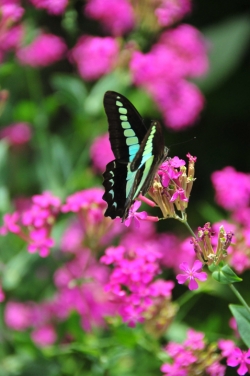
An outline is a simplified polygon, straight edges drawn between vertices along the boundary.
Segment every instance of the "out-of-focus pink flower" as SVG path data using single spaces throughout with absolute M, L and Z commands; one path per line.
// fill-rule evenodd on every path
M 166 125 L 177 130 L 189 126 L 194 123 L 198 116 L 204 105 L 204 100 L 202 94 L 196 86 L 186 81 L 187 78 L 199 76 L 207 71 L 208 67 L 207 48 L 206 44 L 198 30 L 189 25 L 180 25 L 174 29 L 164 32 L 161 36 L 159 40 L 148 53 L 144 54 L 138 51 L 134 51 L 130 64 L 130 69 L 132 73 L 133 80 L 135 84 L 144 88 L 150 93 L 164 115 Z
M 214 172 L 211 177 L 212 182 L 214 186 L 216 193 L 215 197 L 218 204 L 224 208 L 228 210 L 238 210 L 248 206 L 250 199 L 250 174 L 245 173 L 236 171 L 233 167 L 229 166 L 222 170 Z
M 205 346 L 204 337 L 205 337 L 204 333 L 200 332 L 196 332 L 195 330 L 191 329 L 189 329 L 187 333 L 187 338 L 184 343 L 185 346 L 193 350 L 203 350 Z
M 159 6 L 156 8 L 155 13 L 159 23 L 162 26 L 170 26 L 181 19 L 187 14 L 191 11 L 191 1 L 189 0 L 162 0 Z
M 29 236 L 29 240 L 28 251 L 31 253 L 38 251 L 41 257 L 47 257 L 49 253 L 50 248 L 54 246 L 54 240 L 50 238 L 49 239 L 48 231 L 44 228 L 39 228 L 41 229 L 36 229 L 30 232 Z
M 0 303 L 4 301 L 5 299 L 5 295 L 3 289 L 2 291 L 2 286 L 0 286 Z
M 47 324 L 42 327 L 40 327 L 36 329 L 31 333 L 31 337 L 34 342 L 40 347 L 45 347 L 51 345 L 55 342 L 57 337 L 54 327 L 51 325 Z
M 114 159 L 114 156 L 110 146 L 109 136 L 107 132 L 106 134 L 100 136 L 96 138 L 91 146 L 90 150 L 90 154 L 94 167 L 97 172 L 99 172 L 103 173 L 107 164 Z
M 237 346 L 229 356 L 227 360 L 227 365 L 231 366 L 232 367 L 236 367 L 239 365 L 240 365 L 237 371 L 238 375 L 244 375 L 247 373 L 248 373 L 250 365 L 250 349 L 247 351 L 243 351 L 239 348 Z
M 54 15 L 59 15 L 63 14 L 68 4 L 68 0 L 30 0 L 33 6 L 39 9 L 43 9 L 47 11 L 49 14 Z
M 85 35 L 85 36 L 80 37 L 75 47 L 71 51 L 69 56 L 70 60 L 76 64 L 80 75 L 84 79 L 88 81 L 97 79 L 106 74 L 110 72 L 115 65 L 117 60 L 119 51 L 119 47 L 117 42 L 114 38 L 110 37 L 94 37 Z
M 125 0 L 104 0 L 87 0 L 87 3 L 85 7 L 85 13 L 87 16 L 99 21 L 107 31 L 111 32 L 112 35 L 116 36 L 120 36 L 127 32 L 131 30 L 134 24 L 134 18 L 133 9 L 129 1 Z
M 63 39 L 55 35 L 51 34 L 47 34 L 43 33 L 34 39 L 32 43 L 27 46 L 20 48 L 17 52 L 17 57 L 21 64 L 25 65 L 29 65 L 33 67 L 44 67 L 52 64 L 62 59 L 66 55 L 67 47 Z
M 84 238 L 84 230 L 82 227 L 80 222 L 76 221 L 75 221 L 70 224 L 69 225 L 65 231 L 62 237 L 61 244 L 61 250 L 64 252 L 76 253 L 81 249 L 83 240 Z
M 25 144 L 30 140 L 31 136 L 31 129 L 29 124 L 25 123 L 15 123 L 1 129 L 0 132 L 0 139 L 4 138 L 13 146 L 21 145 Z
M 195 279 L 197 279 L 201 281 L 205 281 L 207 278 L 207 273 L 203 272 L 198 272 L 202 267 L 202 262 L 198 260 L 197 259 L 194 263 L 193 268 L 189 268 L 188 263 L 184 262 L 178 267 L 186 273 L 184 274 L 177 274 L 176 278 L 179 284 L 183 284 L 188 280 L 190 280 L 189 285 L 190 286 L 188 286 L 190 290 L 194 290 L 198 289 L 198 284 Z
M 20 20 L 22 17 L 24 13 L 24 9 L 20 6 L 20 4 L 13 2 L 4 2 L 4 4 L 0 4 L 1 22 L 0 28 L 2 25 L 7 23 L 10 25 Z
M 222 351 L 222 355 L 223 357 L 227 357 L 231 355 L 234 351 L 235 347 L 236 347 L 234 342 L 232 340 L 228 340 L 220 339 L 218 342 L 218 348 Z
M 6 325 L 15 330 L 22 331 L 29 327 L 30 326 L 31 314 L 30 307 L 26 304 L 21 303 L 11 301 L 13 302 L 7 302 L 6 305 L 4 316 Z

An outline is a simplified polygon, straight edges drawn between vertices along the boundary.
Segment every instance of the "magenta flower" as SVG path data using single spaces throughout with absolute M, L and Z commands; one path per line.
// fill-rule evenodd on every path
M 141 201 L 136 200 L 133 205 L 130 207 L 128 216 L 124 223 L 125 225 L 125 226 L 129 227 L 133 221 L 135 227 L 138 228 L 140 227 L 140 220 L 144 220 L 146 219 L 148 215 L 145 211 L 137 213 L 137 211 L 141 205 Z
M 191 329 L 189 329 L 187 333 L 187 338 L 184 343 L 185 346 L 193 350 L 203 350 L 205 347 L 204 337 L 205 337 L 204 333 L 200 332 L 196 332 L 195 330 Z
M 222 339 L 218 341 L 218 347 L 221 351 L 223 357 L 227 357 L 231 355 L 234 351 L 235 347 L 235 343 L 231 340 L 226 340 Z
M 4 316 L 5 321 L 6 325 L 15 330 L 22 331 L 29 327 L 30 326 L 31 316 L 31 312 L 30 307 L 26 304 L 18 302 L 11 301 L 6 303 L 6 306 Z
M 37 328 L 31 333 L 31 337 L 34 342 L 35 343 L 40 347 L 45 347 L 53 344 L 56 340 L 57 336 L 54 327 L 50 324 L 48 324 L 41 327 Z
M 250 368 L 250 349 L 247 351 L 242 351 L 240 348 L 236 347 L 232 353 L 231 353 L 227 359 L 227 365 L 233 367 L 237 367 L 239 364 L 240 366 L 237 371 L 238 375 L 244 375 L 249 372 Z
M 94 19 L 100 22 L 106 30 L 115 36 L 120 36 L 129 31 L 133 28 L 134 24 L 134 19 L 133 8 L 128 0 L 104 0 L 87 0 L 87 3 L 85 7 L 85 14 L 89 17 Z
M 158 21 L 161 26 L 170 26 L 176 22 L 180 20 L 187 14 L 191 11 L 191 1 L 189 0 L 162 0 L 159 6 L 155 11 Z
M 88 81 L 95 80 L 108 73 L 113 69 L 118 59 L 119 47 L 117 42 L 114 38 L 110 37 L 94 37 L 85 35 L 80 38 L 75 46 L 71 51 L 69 57 L 71 62 L 76 63 L 80 76 L 84 79 Z
M 188 202 L 188 200 L 186 196 L 185 197 L 185 193 L 184 189 L 180 188 L 178 188 L 174 193 L 171 199 L 170 198 L 170 202 L 175 202 L 177 200 L 181 201 Z
M 190 290 L 195 290 L 198 288 L 198 284 L 195 279 L 197 279 L 201 281 L 206 281 L 207 277 L 207 273 L 203 272 L 198 272 L 202 267 L 202 262 L 198 260 L 197 259 L 194 263 L 193 268 L 189 268 L 188 263 L 186 262 L 182 262 L 184 263 L 180 264 L 179 268 L 185 272 L 185 274 L 177 274 L 176 278 L 179 284 L 183 284 L 188 280 L 190 280 L 189 285 L 190 286 L 188 286 Z
M 47 11 L 49 14 L 54 15 L 60 15 L 64 13 L 66 8 L 68 4 L 68 0 L 52 0 L 54 1 L 48 0 L 30 0 L 33 6 L 39 9 L 43 9 Z
M 250 174 L 245 173 L 236 171 L 233 167 L 228 166 L 222 170 L 214 172 L 211 177 L 216 193 L 216 200 L 219 205 L 228 210 L 238 210 L 245 207 L 249 204 L 250 194 Z
M 105 134 L 100 136 L 95 139 L 91 146 L 90 151 L 90 156 L 92 160 L 93 164 L 94 167 L 97 172 L 99 172 L 103 173 L 107 164 L 114 159 L 114 155 L 112 151 L 110 146 L 109 135 L 108 133 Z
M 45 228 L 39 228 L 41 229 L 36 229 L 30 232 L 29 237 L 28 251 L 31 253 L 38 251 L 41 257 L 47 257 L 49 253 L 50 248 L 54 246 L 54 240 L 50 238 L 49 237 L 47 232 Z
M 31 137 L 31 129 L 29 124 L 25 123 L 15 123 L 1 129 L 0 132 L 0 139 L 4 138 L 8 141 L 10 145 L 15 146 L 26 144 L 30 139 Z
M 24 65 L 28 65 L 34 67 L 44 67 L 52 64 L 60 60 L 65 56 L 67 49 L 66 45 L 62 38 L 52 34 L 47 34 L 43 33 L 34 39 L 32 43 L 27 46 L 20 48 L 17 52 L 17 57 L 20 63 Z

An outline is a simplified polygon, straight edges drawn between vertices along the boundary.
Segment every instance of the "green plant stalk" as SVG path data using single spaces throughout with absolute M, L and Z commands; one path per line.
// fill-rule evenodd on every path
M 229 286 L 233 292 L 242 304 L 247 310 L 249 313 L 250 315 L 250 308 L 244 299 L 238 291 L 234 286 L 233 284 L 229 284 Z

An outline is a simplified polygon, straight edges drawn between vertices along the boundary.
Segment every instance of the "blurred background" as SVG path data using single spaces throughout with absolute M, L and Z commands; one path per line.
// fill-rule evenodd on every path
M 248 173 L 250 164 L 249 146 L 250 110 L 250 8 L 248 0 L 186 1 L 187 8 L 167 21 L 164 17 L 152 18 L 150 1 L 131 1 L 121 14 L 127 15 L 114 25 L 115 9 L 109 0 L 102 10 L 104 1 L 62 1 L 56 4 L 39 0 L 21 1 L 0 1 L 0 215 L 29 206 L 31 196 L 49 191 L 63 201 L 70 195 L 87 188 L 101 187 L 103 167 L 111 159 L 107 136 L 94 147 L 97 137 L 107 134 L 108 126 L 103 106 L 103 95 L 108 89 L 120 92 L 130 100 L 146 120 L 157 119 L 163 124 L 166 144 L 170 149 L 170 155 L 185 159 L 188 152 L 197 157 L 195 182 L 188 213 L 190 225 L 195 229 L 206 222 L 215 222 L 229 215 L 215 203 L 211 173 L 232 165 L 236 170 Z M 64 216 L 52 230 L 56 245 L 53 257 L 43 258 L 26 252 L 27 247 L 21 239 L 12 234 L 0 238 L 2 285 L 5 297 L 1 307 L 1 358 L 0 375 L 64 375 L 117 375 L 119 370 L 104 372 L 100 365 L 92 368 L 96 354 L 94 350 L 84 358 L 80 348 L 74 348 L 73 356 L 61 363 L 57 358 L 56 350 L 39 350 L 32 342 L 27 332 L 21 331 L 10 332 L 4 319 L 5 303 L 9 301 L 41 301 L 54 293 L 53 272 L 66 261 L 59 254 L 61 236 L 68 224 Z M 189 307 L 187 322 L 191 325 L 200 320 L 199 328 L 203 322 L 221 325 L 224 319 L 214 312 L 208 317 L 207 308 L 215 304 L 214 296 L 206 295 L 206 300 L 200 300 L 201 308 Z M 165 110 L 165 101 L 178 94 L 170 92 L 176 83 L 191 82 L 197 102 L 193 105 L 188 93 L 175 99 L 184 109 L 184 121 L 176 119 L 171 107 Z M 158 225 L 159 232 L 172 231 L 183 239 L 188 235 L 178 222 L 171 220 Z M 76 334 L 80 319 L 74 315 L 65 323 L 61 323 L 59 329 L 62 333 L 66 327 Z M 114 334 L 124 344 L 131 332 L 123 327 Z M 216 306 L 222 309 L 226 322 L 231 318 L 226 304 L 217 299 Z M 98 335 L 93 331 L 89 337 L 79 341 L 85 345 L 97 341 Z M 137 374 L 157 375 L 157 365 L 152 363 L 147 374 L 143 368 Z M 194 28 L 178 34 L 170 33 L 184 24 L 190 25 Z M 184 59 L 194 61 L 193 72 Z M 98 38 L 110 38 L 102 45 Z M 154 57 L 165 60 L 163 67 Z M 132 375 L 132 370 L 123 372 L 118 374 Z M 175 77 L 170 70 L 179 68 Z M 170 51 L 166 58 L 163 46 Z M 84 368 L 79 369 L 83 356 Z M 200 62 L 194 62 L 199 53 Z M 134 15 L 128 15 L 132 8 Z

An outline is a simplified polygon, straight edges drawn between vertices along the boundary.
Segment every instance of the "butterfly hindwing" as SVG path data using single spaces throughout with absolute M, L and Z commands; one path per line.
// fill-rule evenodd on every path
M 122 95 L 111 91 L 107 91 L 104 97 L 104 105 L 108 120 L 111 147 L 116 159 L 107 164 L 105 173 L 103 174 L 105 191 L 103 198 L 109 205 L 104 215 L 112 218 L 121 217 L 123 222 L 127 218 L 129 209 L 139 194 L 146 194 L 153 182 L 154 177 L 160 164 L 166 159 L 168 149 L 164 147 L 164 140 L 160 123 L 156 121 L 152 121 L 148 131 L 145 126 L 143 120 L 138 112 L 132 104 Z

